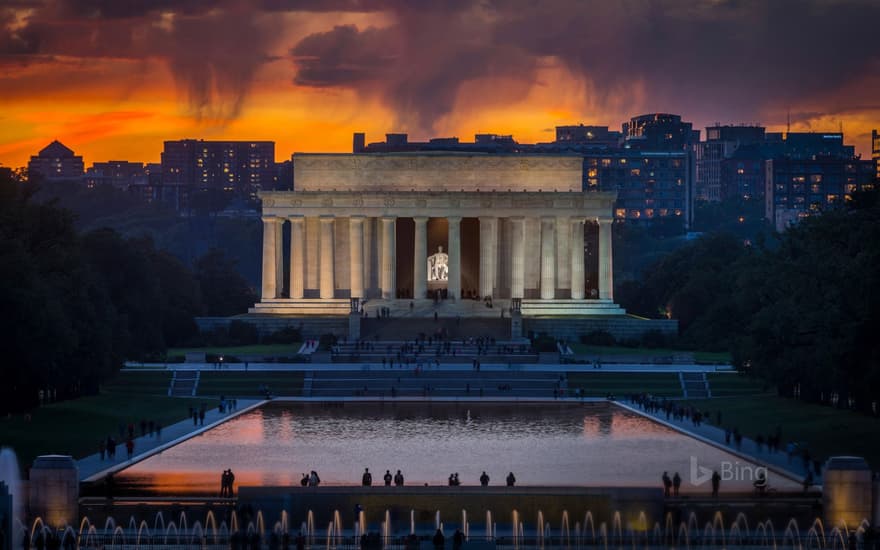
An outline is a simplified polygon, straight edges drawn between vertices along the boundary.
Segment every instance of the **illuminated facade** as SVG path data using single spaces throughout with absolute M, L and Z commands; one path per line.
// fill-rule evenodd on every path
M 498 317 L 498 310 L 513 308 L 524 316 L 555 315 L 620 315 L 626 312 L 613 302 L 611 233 L 614 192 L 585 193 L 581 188 L 583 160 L 574 155 L 494 155 L 459 153 L 399 153 L 391 154 L 298 154 L 294 155 L 295 191 L 261 192 L 263 221 L 262 294 L 251 313 L 346 315 L 360 307 L 362 301 L 428 300 L 440 293 L 465 314 Z M 598 231 L 598 266 L 595 273 L 585 264 L 585 231 Z M 478 300 L 492 299 L 499 309 L 483 308 Z M 289 233 L 289 251 L 284 249 L 285 233 Z

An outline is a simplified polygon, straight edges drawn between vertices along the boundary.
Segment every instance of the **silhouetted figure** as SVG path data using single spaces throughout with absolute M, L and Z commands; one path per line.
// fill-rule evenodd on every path
M 309 475 L 304 473 L 303 472 L 302 477 L 300 482 L 301 486 L 305 487 L 309 485 Z
M 667 471 L 664 471 L 662 477 L 662 481 L 664 489 L 664 497 L 668 498 L 671 496 L 672 480 L 668 475 Z
M 487 475 L 485 471 L 483 471 L 481 477 L 480 475 L 480 480 L 481 486 L 485 487 L 488 486 L 490 479 L 488 475 Z
M 454 550 L 460 550 L 463 544 L 464 540 L 464 536 L 460 529 L 456 529 L 456 531 L 453 536 L 453 546 Z
M 513 472 L 510 472 L 507 477 L 506 479 L 506 483 L 508 487 L 512 487 L 515 486 L 516 480 L 515 476 L 514 476 Z
M 712 487 L 712 496 L 716 499 L 719 495 L 719 490 L 721 478 L 720 474 L 716 471 L 714 471 L 711 479 Z
M 673 496 L 678 498 L 681 484 L 681 478 L 678 472 L 676 472 L 673 477 L 672 481 L 673 485 Z
M 394 477 L 394 482 L 395 486 L 403 486 L 404 484 L 404 477 L 401 472 L 401 470 L 397 470 L 397 472 Z
M 385 485 L 386 486 L 390 486 L 392 482 L 393 478 L 394 477 L 390 474 L 390 470 L 386 470 L 386 473 L 383 478 Z
M 372 476 L 368 469 L 369 468 L 365 468 L 365 472 L 362 476 L 362 486 L 363 486 L 367 487 L 372 485 Z

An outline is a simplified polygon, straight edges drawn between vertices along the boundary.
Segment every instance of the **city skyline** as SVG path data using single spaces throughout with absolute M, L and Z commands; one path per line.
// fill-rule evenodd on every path
M 864 159 L 871 156 L 871 129 L 877 127 L 880 53 L 871 45 L 871 24 L 880 16 L 880 7 L 870 2 L 788 3 L 632 3 L 621 6 L 559 2 L 535 4 L 458 2 L 444 5 L 387 2 L 364 4 L 355 1 L 290 5 L 280 2 L 246 5 L 220 0 L 126 5 L 82 0 L 55 0 L 6 3 L 0 9 L 0 24 L 6 32 L 0 42 L 0 95 L 5 107 L 0 130 L 0 164 L 16 168 L 53 139 L 60 140 L 90 162 L 120 159 L 157 162 L 165 139 L 275 140 L 277 161 L 294 152 L 349 152 L 352 132 L 366 132 L 370 141 L 389 131 L 407 132 L 415 139 L 442 136 L 470 137 L 481 132 L 511 134 L 520 142 L 552 142 L 554 126 L 579 123 L 616 128 L 631 116 L 651 112 L 679 113 L 700 130 L 713 124 L 762 123 L 770 131 L 804 131 L 843 131 Z

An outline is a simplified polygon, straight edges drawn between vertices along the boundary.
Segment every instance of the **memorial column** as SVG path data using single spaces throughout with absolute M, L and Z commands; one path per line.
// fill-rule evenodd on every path
M 349 237 L 350 259 L 350 298 L 364 298 L 364 216 L 351 216 L 349 219 Z
M 511 227 L 512 257 L 511 260 L 511 298 L 524 298 L 524 281 L 525 269 L 524 250 L 525 232 L 524 227 L 525 221 L 523 217 L 514 217 L 509 219 Z
M 612 219 L 598 219 L 599 231 L 599 298 L 603 300 L 608 300 L 613 301 L 612 239 Z
M 540 295 L 542 300 L 550 300 L 555 298 L 556 269 L 556 258 L 555 225 L 556 219 L 552 217 L 541 217 L 541 262 Z
M 331 216 L 322 216 L 320 219 L 320 282 L 319 295 L 321 299 L 333 299 L 335 294 L 334 271 L 334 248 L 333 244 L 334 228 L 335 219 Z
M 304 296 L 304 273 L 306 245 L 305 244 L 305 220 L 303 216 L 292 216 L 288 219 L 291 223 L 290 262 L 289 285 L 291 299 L 302 299 Z
M 396 299 L 395 277 L 396 255 L 396 218 L 391 216 L 381 217 L 382 228 L 381 278 L 380 282 L 383 299 Z
M 577 300 L 584 299 L 585 295 L 584 262 L 584 220 L 579 218 L 573 218 L 570 224 L 570 245 L 571 277 L 571 298 Z
M 427 227 L 428 217 L 414 217 L 413 219 L 415 224 L 414 239 L 413 297 L 416 299 L 422 299 L 427 297 Z
M 261 300 L 273 299 L 278 297 L 278 279 L 277 275 L 278 251 L 278 230 L 281 226 L 282 220 L 275 216 L 262 216 L 263 226 L 263 240 L 262 277 Z
M 479 278 L 480 282 L 479 293 L 480 298 L 493 295 L 495 276 L 495 261 L 497 254 L 497 241 L 494 229 L 497 224 L 497 218 L 491 217 L 480 217 L 480 267 Z
M 457 215 L 452 217 L 447 217 L 448 225 L 448 279 L 447 288 L 448 296 L 452 297 L 456 300 L 461 299 L 461 260 L 460 223 L 462 218 Z

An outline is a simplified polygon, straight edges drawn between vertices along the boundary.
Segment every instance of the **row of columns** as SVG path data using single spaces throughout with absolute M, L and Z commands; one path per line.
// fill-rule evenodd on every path
M 569 239 L 571 299 L 584 299 L 584 219 L 542 217 L 540 221 L 540 298 L 546 300 L 555 298 L 557 254 L 565 252 L 558 246 L 558 223 L 570 223 Z M 263 238 L 262 295 L 264 299 L 279 297 L 283 285 L 282 244 L 283 217 L 263 216 L 264 229 Z M 480 251 L 479 296 L 492 296 L 497 273 L 498 217 L 480 217 Z M 381 217 L 382 246 L 379 255 L 379 284 L 384 299 L 396 298 L 396 217 Z M 353 216 L 349 218 L 350 281 L 351 297 L 364 297 L 365 235 L 365 216 Z M 305 218 L 301 216 L 289 217 L 291 224 L 290 254 L 291 264 L 289 286 L 291 299 L 301 299 L 304 295 L 305 254 Z M 320 216 L 320 262 L 319 295 L 321 299 L 334 299 L 334 220 L 333 216 Z M 509 217 L 512 233 L 511 298 L 523 298 L 525 275 L 525 217 Z M 599 299 L 613 301 L 611 220 L 599 219 Z M 461 296 L 461 217 L 448 217 L 448 274 L 447 289 L 450 296 Z M 427 217 L 415 217 L 414 272 L 414 298 L 427 297 Z

